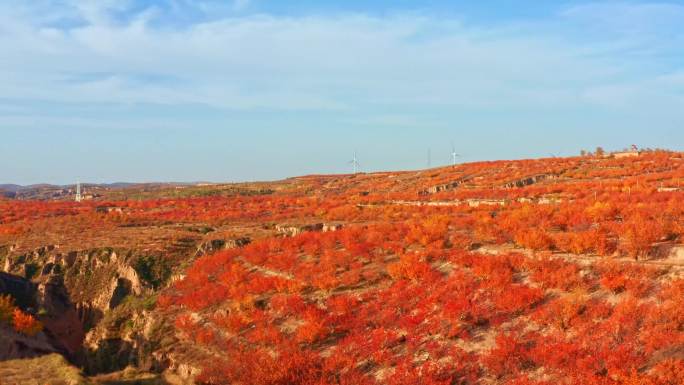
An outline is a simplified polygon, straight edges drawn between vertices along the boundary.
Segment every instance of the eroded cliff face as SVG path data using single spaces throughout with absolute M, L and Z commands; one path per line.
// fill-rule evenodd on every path
M 10 252 L 4 256 L 3 268 L 4 273 L 0 291 L 9 293 L 41 319 L 50 338 L 49 345 L 56 351 L 62 352 L 73 361 L 85 367 L 88 372 L 96 373 L 121 369 L 131 364 L 138 364 L 142 357 L 138 353 L 147 343 L 144 331 L 146 319 L 153 319 L 149 314 L 150 302 L 155 286 L 166 278 L 167 273 L 154 264 L 155 257 L 137 254 L 131 251 L 105 248 L 100 249 L 73 251 L 62 251 L 56 246 L 46 246 L 29 252 L 15 253 L 12 247 L 4 249 Z
M 0 325 L 0 360 L 5 360 L 21 358 L 29 358 L 44 354 L 54 353 L 59 351 L 59 345 L 51 336 L 49 329 L 33 337 L 28 337 L 16 332 L 10 326 Z M 0 273 L 0 294 L 4 294 L 11 293 L 15 301 L 16 305 L 23 309 L 33 310 L 38 306 L 37 285 L 27 280 L 20 277 L 5 273 Z
M 62 294 L 76 307 L 79 317 L 87 330 L 101 319 L 103 313 L 117 306 L 124 297 L 130 294 L 140 295 L 144 289 L 136 271 L 127 263 L 119 259 L 115 251 L 106 249 L 82 251 L 71 251 L 67 253 L 61 253 L 53 246 L 47 246 L 25 254 L 5 256 L 4 271 L 37 283 L 39 287 L 39 294 L 43 302 L 61 304 Z
M 173 326 L 167 323 L 170 318 L 155 309 L 157 293 L 184 274 L 184 266 L 195 258 L 224 249 L 244 246 L 251 241 L 246 237 L 222 239 L 213 237 L 200 242 L 188 243 L 172 261 L 164 252 L 107 247 L 78 250 L 66 249 L 57 245 L 48 245 L 29 250 L 13 245 L 0 245 L 0 293 L 10 293 L 21 306 L 39 318 L 45 327 L 44 335 L 33 340 L 12 334 L 12 340 L 5 338 L 7 348 L 0 350 L 0 358 L 27 358 L 55 352 L 63 355 L 90 375 L 115 372 L 131 366 L 144 371 L 175 373 L 185 383 L 191 383 L 205 358 L 205 352 L 177 338 Z

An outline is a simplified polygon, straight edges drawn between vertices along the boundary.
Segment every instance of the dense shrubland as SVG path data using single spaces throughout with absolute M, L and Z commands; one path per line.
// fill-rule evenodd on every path
M 680 377 L 681 362 L 675 359 L 654 364 L 654 359 L 678 348 L 684 340 L 681 313 L 684 284 L 680 279 L 665 281 L 659 279 L 665 272 L 651 267 L 618 263 L 610 258 L 587 267 L 552 255 L 526 256 L 514 253 L 488 256 L 448 247 L 435 230 L 443 219 L 429 218 L 422 222 L 347 229 L 336 233 L 312 233 L 294 238 L 272 239 L 238 250 L 222 252 L 197 260 L 185 280 L 178 283 L 159 302 L 163 307 L 180 307 L 206 318 L 179 315 L 175 325 L 187 338 L 227 356 L 208 365 L 201 379 L 209 383 L 231 383 L 270 384 L 286 383 L 339 384 L 376 383 L 471 384 L 486 378 L 502 383 L 525 384 L 627 384 L 636 383 L 668 384 Z M 258 265 L 260 269 L 245 268 Z
M 258 236 L 250 245 L 199 257 L 157 298 L 158 313 L 169 318 L 181 342 L 198 346 L 212 358 L 202 362 L 201 381 L 208 384 L 532 384 L 663 385 L 684 383 L 684 282 L 680 274 L 683 261 L 670 257 L 683 232 L 684 193 L 677 188 L 684 174 L 681 154 L 658 151 L 627 159 L 585 157 L 475 163 L 418 172 L 303 177 L 290 184 L 292 188 L 267 195 L 206 196 L 105 202 L 23 202 L 0 200 L 0 239 L 9 240 L 50 229 L 54 231 L 158 227 L 190 224 L 209 229 L 250 227 Z M 344 223 L 342 230 L 331 232 L 308 231 L 293 237 L 283 237 L 274 230 L 276 223 L 332 223 Z M 144 259 L 136 269 L 143 275 L 157 273 Z M 0 308 L 0 316 L 23 324 L 23 318 Z M 167 280 L 159 279 L 154 286 L 164 288 Z M 106 212 L 97 209 L 102 206 L 116 208 Z M 170 266 L 162 276 L 171 276 Z

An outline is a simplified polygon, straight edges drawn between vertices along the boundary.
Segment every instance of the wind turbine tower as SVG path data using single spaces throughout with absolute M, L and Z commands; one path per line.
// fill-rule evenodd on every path
M 353 170 L 354 174 L 357 174 L 359 170 L 360 166 L 359 161 L 358 163 L 357 154 L 355 150 L 354 153 L 353 158 L 349 163 L 353 165 Z
M 80 182 L 77 182 L 76 188 L 76 192 L 75 201 L 77 202 L 81 202 L 82 200 L 81 186 Z
M 457 161 L 457 157 L 460 157 L 460 155 L 456 153 L 456 150 L 454 145 L 452 141 L 452 151 L 451 155 L 452 161 L 452 166 L 456 166 Z

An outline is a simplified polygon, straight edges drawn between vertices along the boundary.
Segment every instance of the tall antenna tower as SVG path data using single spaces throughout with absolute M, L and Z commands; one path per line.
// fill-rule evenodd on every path
M 77 202 L 81 202 L 82 200 L 81 186 L 80 182 L 77 182 L 76 188 L 76 192 L 75 201 Z
M 452 161 L 452 166 L 456 166 L 457 162 L 457 157 L 460 157 L 460 155 L 456 153 L 456 151 L 454 143 L 453 142 L 451 143 L 452 147 L 452 151 L 451 155 Z
M 357 155 L 356 151 L 354 151 L 353 159 L 348 163 L 351 164 L 352 164 L 354 174 L 357 174 L 359 170 L 360 166 L 360 163 L 358 162 Z

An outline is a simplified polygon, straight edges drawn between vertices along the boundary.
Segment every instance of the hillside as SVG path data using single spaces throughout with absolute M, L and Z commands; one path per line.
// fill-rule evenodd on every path
M 50 347 L 23 351 L 19 359 L 58 353 L 95 380 L 117 381 L 125 369 L 156 374 L 183 383 L 222 384 L 551 384 L 660 385 L 684 383 L 684 245 L 683 153 L 647 150 L 630 156 L 590 156 L 472 163 L 418 171 L 306 176 L 265 183 L 193 185 L 123 185 L 101 190 L 97 198 L 79 203 L 64 199 L 0 199 L 0 289 L 0 294 L 12 294 L 21 310 L 41 321 L 45 329 L 32 337 Z
M 57 385 L 92 385 L 92 383 L 85 379 L 79 371 L 68 364 L 62 356 L 55 354 L 43 356 L 39 358 L 19 360 L 11 360 L 0 362 L 0 377 L 4 383 L 11 384 L 42 385 L 46 384 Z

